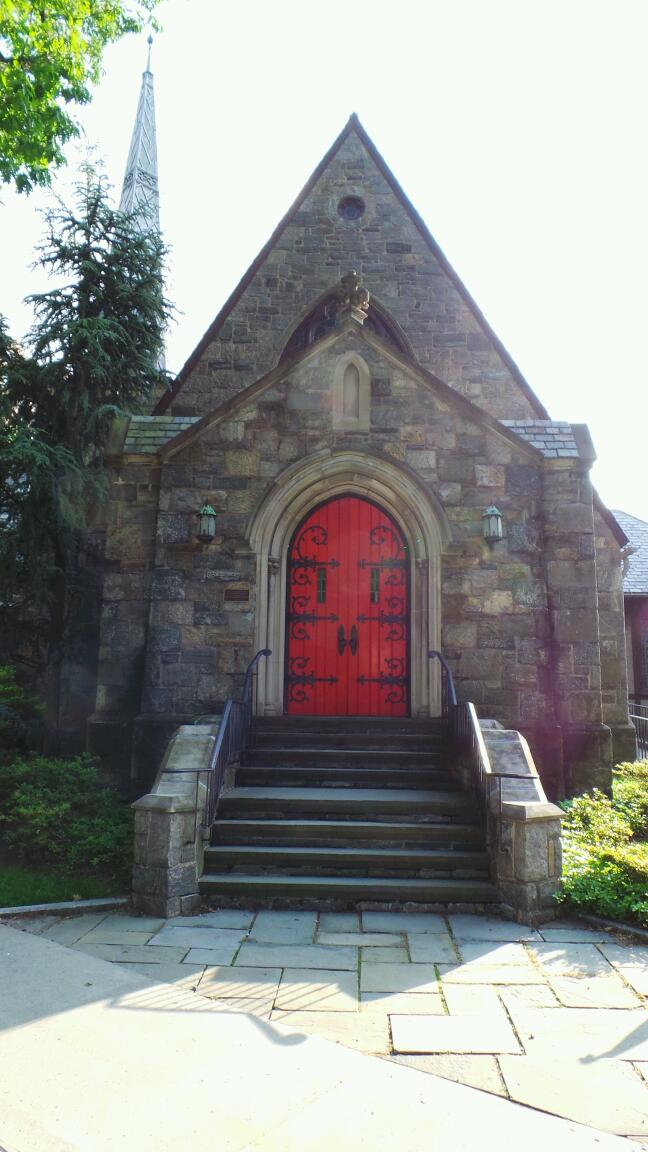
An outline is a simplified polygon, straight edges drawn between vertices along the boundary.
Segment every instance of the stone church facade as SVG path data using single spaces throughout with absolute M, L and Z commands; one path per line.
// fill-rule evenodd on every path
M 593 490 L 589 475 L 595 453 L 586 427 L 552 420 L 486 322 L 356 118 L 352 117 L 151 416 L 134 417 L 114 428 L 96 709 L 90 723 L 90 746 L 122 771 L 150 781 L 173 729 L 203 714 L 218 714 L 257 650 L 271 649 L 256 678 L 256 714 L 274 716 L 312 708 L 332 714 L 387 714 L 394 699 L 403 716 L 426 717 L 440 713 L 440 683 L 429 650 L 441 650 L 452 669 L 459 698 L 527 736 L 550 796 L 609 783 L 612 763 L 634 753 L 634 732 L 628 721 L 621 556 L 625 536 Z M 395 576 L 390 553 L 360 542 L 354 580 L 367 568 L 366 602 L 375 606 L 355 615 L 355 632 L 325 604 L 339 560 L 318 551 L 311 533 L 301 600 L 295 601 L 295 550 L 317 511 L 326 516 L 335 507 L 370 509 L 395 531 L 401 547 L 403 600 L 390 615 L 385 581 Z M 366 662 L 363 682 L 375 682 L 370 696 L 342 697 L 316 684 L 349 676 L 349 640 Z M 199 542 L 196 512 L 208 503 L 217 513 L 213 541 Z M 484 513 L 494 505 L 501 515 L 502 540 L 484 540 Z M 390 625 L 402 642 L 398 655 L 382 644 Z M 307 648 L 296 648 L 295 618 L 306 627 Z

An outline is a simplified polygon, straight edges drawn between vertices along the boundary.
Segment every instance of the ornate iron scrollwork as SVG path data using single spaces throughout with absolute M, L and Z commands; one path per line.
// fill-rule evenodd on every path
M 339 567 L 339 561 L 334 559 L 328 560 L 320 560 L 313 556 L 305 555 L 304 546 L 320 546 L 328 542 L 328 532 L 322 525 L 309 525 L 302 532 L 294 544 L 288 563 L 289 567 L 292 571 L 292 579 L 294 584 L 305 585 L 310 582 L 310 570 L 325 566 L 333 568 Z
M 311 640 L 311 634 L 306 625 L 312 625 L 322 621 L 336 622 L 339 618 L 334 614 L 319 614 L 305 611 L 310 601 L 310 596 L 301 595 L 291 597 L 291 609 L 289 617 L 290 638 L 296 640 Z
M 385 703 L 403 704 L 406 700 L 407 679 L 405 673 L 405 660 L 400 658 L 386 658 L 385 663 L 387 671 L 382 673 L 377 677 L 358 676 L 357 684 L 364 685 L 370 683 L 378 683 L 382 689 L 386 689 Z
M 407 619 L 404 600 L 399 597 L 388 597 L 385 601 L 387 612 L 380 612 L 376 617 L 363 614 L 357 616 L 358 622 L 362 624 L 369 622 L 378 622 L 381 626 L 386 625 L 388 629 L 384 638 L 393 641 L 402 641 L 406 639 Z
M 290 657 L 289 670 L 287 677 L 288 697 L 290 703 L 303 703 L 308 701 L 311 696 L 307 689 L 318 683 L 323 683 L 332 685 L 338 682 L 336 677 L 317 677 L 314 673 L 306 670 L 311 658 L 304 656 Z

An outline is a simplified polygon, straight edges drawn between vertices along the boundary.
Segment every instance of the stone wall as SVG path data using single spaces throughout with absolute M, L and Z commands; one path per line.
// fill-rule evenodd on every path
M 403 330 L 416 360 L 496 417 L 511 418 L 542 414 L 514 377 L 492 337 L 469 308 L 356 132 L 351 131 L 274 243 L 244 291 L 190 371 L 172 403 L 171 412 L 203 415 L 274 368 L 291 334 L 321 295 L 331 290 L 352 267 L 359 271 L 369 291 Z M 357 220 L 344 220 L 337 211 L 339 200 L 352 194 L 364 199 L 365 213 Z

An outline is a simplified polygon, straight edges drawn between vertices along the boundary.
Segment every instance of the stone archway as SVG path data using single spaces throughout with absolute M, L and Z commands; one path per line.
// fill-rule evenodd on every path
M 311 508 L 329 498 L 347 493 L 365 496 L 381 505 L 400 526 L 411 556 L 411 641 L 410 656 L 411 710 L 413 718 L 439 714 L 440 708 L 440 684 L 437 670 L 428 660 L 428 649 L 441 647 L 441 557 L 451 539 L 450 525 L 438 500 L 411 472 L 386 459 L 359 452 L 324 450 L 288 468 L 277 478 L 250 521 L 248 536 L 257 558 L 257 600 L 254 649 L 271 648 L 273 655 L 258 676 L 255 709 L 258 715 L 282 715 L 284 707 L 285 612 L 287 581 L 287 550 L 295 529 Z

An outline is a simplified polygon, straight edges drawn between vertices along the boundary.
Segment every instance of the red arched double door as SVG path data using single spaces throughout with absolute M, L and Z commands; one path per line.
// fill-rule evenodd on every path
M 404 716 L 409 714 L 409 570 L 407 546 L 399 527 L 385 511 L 365 498 L 344 495 L 317 506 L 297 528 L 288 553 L 287 650 L 286 673 L 286 712 L 295 715 L 355 715 Z

